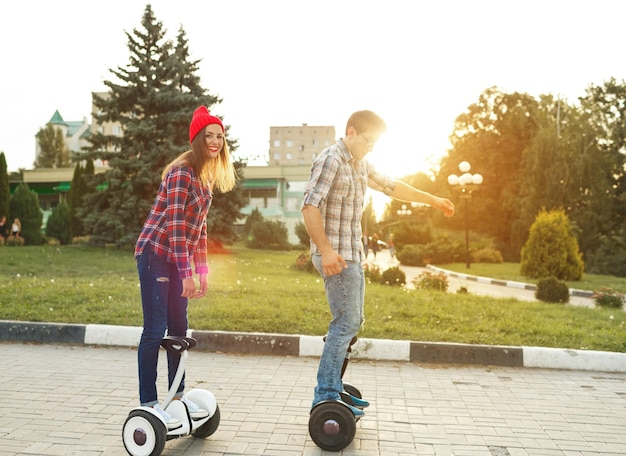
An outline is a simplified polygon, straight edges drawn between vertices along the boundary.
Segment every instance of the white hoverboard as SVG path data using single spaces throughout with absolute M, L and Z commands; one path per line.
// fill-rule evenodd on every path
M 181 425 L 175 429 L 168 430 L 165 421 L 152 407 L 140 406 L 130 412 L 124 424 L 122 434 L 125 450 L 132 456 L 159 456 L 163 450 L 166 441 L 184 436 L 191 435 L 197 438 L 207 438 L 217 430 L 220 420 L 220 410 L 214 395 L 206 389 L 192 389 L 183 396 L 209 412 L 207 417 L 200 419 L 192 419 L 185 404 L 181 401 L 173 399 L 182 379 L 184 371 L 184 362 L 188 355 L 188 351 L 197 345 L 196 339 L 184 337 L 165 336 L 161 344 L 169 352 L 181 354 L 180 362 L 174 379 L 162 408 L 173 417 L 178 419 Z

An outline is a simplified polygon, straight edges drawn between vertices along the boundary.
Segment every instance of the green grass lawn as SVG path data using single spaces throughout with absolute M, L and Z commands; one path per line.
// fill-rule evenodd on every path
M 482 344 L 539 346 L 626 352 L 626 313 L 620 310 L 586 308 L 453 293 L 417 291 L 369 283 L 366 292 L 366 322 L 360 337 L 402 340 Z M 140 294 L 136 268 L 131 251 L 80 246 L 0 247 L 0 319 L 6 320 L 142 326 Z M 209 293 L 202 299 L 190 301 L 189 313 L 190 327 L 197 330 L 214 330 L 316 335 L 325 335 L 330 315 L 318 274 L 297 271 L 294 266 L 298 252 L 257 251 L 235 246 L 230 254 L 210 255 Z M 526 281 L 483 270 L 482 266 L 495 267 L 499 265 L 472 265 L 472 274 L 494 276 L 501 279 Z

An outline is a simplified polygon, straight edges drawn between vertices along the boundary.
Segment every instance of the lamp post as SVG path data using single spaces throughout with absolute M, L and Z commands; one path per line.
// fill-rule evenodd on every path
M 399 209 L 396 211 L 398 216 L 408 216 L 412 215 L 412 210 L 408 208 L 406 204 L 402 204 L 401 209 Z M 414 204 L 416 204 L 417 203 L 412 203 L 412 206 L 415 207 Z
M 469 162 L 464 161 L 459 164 L 459 168 L 461 175 L 452 174 L 448 176 L 448 183 L 452 186 L 460 189 L 461 193 L 461 199 L 465 199 L 465 228 L 466 250 L 466 268 L 470 269 L 469 237 L 468 216 L 469 206 L 469 202 L 472 193 L 483 181 L 482 175 L 470 173 L 471 166 Z

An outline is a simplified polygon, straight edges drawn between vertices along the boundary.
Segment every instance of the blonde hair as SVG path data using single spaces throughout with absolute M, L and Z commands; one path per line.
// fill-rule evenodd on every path
M 207 144 L 205 138 L 205 129 L 196 135 L 191 144 L 192 149 L 183 153 L 170 162 L 165 168 L 162 174 L 162 180 L 172 168 L 179 166 L 189 166 L 193 169 L 195 174 L 203 185 L 224 193 L 233 189 L 236 184 L 236 172 L 231 160 L 229 149 L 225 139 L 222 149 L 216 158 L 210 158 Z

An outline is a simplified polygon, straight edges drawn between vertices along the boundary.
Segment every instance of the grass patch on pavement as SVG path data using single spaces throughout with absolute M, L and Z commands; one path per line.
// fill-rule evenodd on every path
M 366 321 L 360 337 L 402 340 L 521 346 L 538 346 L 626 352 L 626 313 L 620 310 L 577 307 L 464 294 L 412 290 L 369 283 L 366 290 Z M 0 247 L 0 319 L 6 320 L 142 326 L 142 317 L 139 284 L 132 251 L 110 248 L 102 249 L 83 246 Z M 190 327 L 197 330 L 214 330 L 316 335 L 324 335 L 331 317 L 318 274 L 299 271 L 293 267 L 299 252 L 260 251 L 234 246 L 231 254 L 210 255 L 209 293 L 202 299 L 190 301 L 189 312 Z M 528 281 L 498 273 L 498 268 L 488 271 L 481 267 L 499 265 L 472 265 L 471 274 L 489 276 L 505 280 Z M 619 289 L 610 277 L 603 285 Z M 626 289 L 626 279 L 620 285 Z

